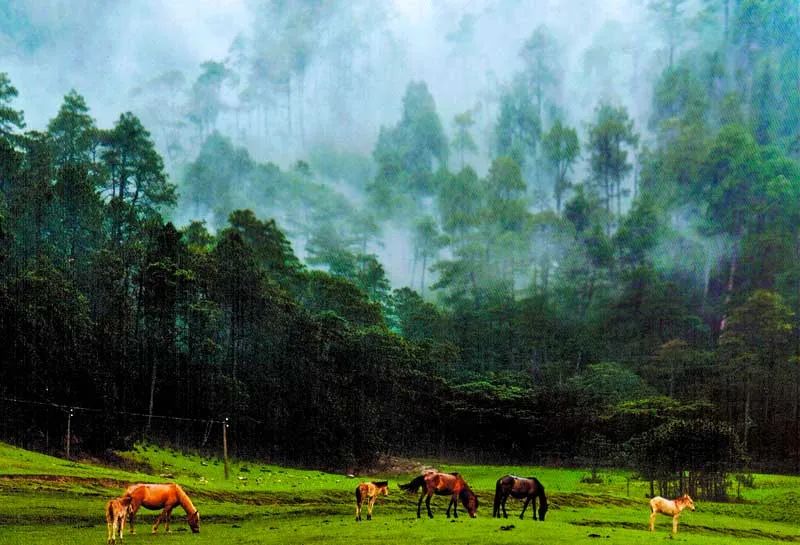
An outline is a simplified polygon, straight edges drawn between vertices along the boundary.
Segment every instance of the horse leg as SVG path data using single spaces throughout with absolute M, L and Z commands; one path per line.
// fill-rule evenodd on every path
M 113 526 L 114 524 L 112 520 L 107 520 L 107 544 L 111 545 L 110 544 L 114 543 L 114 531 Z
M 135 534 L 135 528 L 134 523 L 136 514 L 140 506 L 136 499 L 132 499 L 131 503 L 129 507 L 129 515 L 130 529 L 129 534 Z
M 372 518 L 372 513 L 374 504 L 377 498 L 377 493 L 376 495 L 369 498 L 368 509 L 368 513 L 367 520 L 371 520 Z
M 430 502 L 432 497 L 432 493 L 429 493 L 426 497 L 426 505 L 428 513 L 429 518 L 433 518 L 433 515 L 430 506 Z
M 532 514 L 533 520 L 538 520 L 537 513 L 537 500 L 536 496 L 531 496 L 531 504 Z
M 505 495 L 504 495 L 501 501 L 501 506 L 503 514 L 503 518 L 508 518 L 508 516 L 506 508 L 506 504 L 509 496 L 507 494 Z
M 678 522 L 679 514 L 673 517 L 673 529 L 672 531 L 673 535 L 677 534 L 678 528 Z
M 166 508 L 156 517 L 154 525 L 152 528 L 152 532 L 150 533 L 157 533 L 158 528 L 160 524 L 164 521 L 166 514 Z
M 654 527 L 656 515 L 656 511 L 651 511 L 649 522 L 649 527 L 651 532 L 654 531 Z
M 418 503 L 418 508 L 417 517 L 420 518 L 421 518 L 420 512 L 422 503 L 424 498 L 426 497 L 426 493 L 424 491 L 423 493 L 420 497 Z
M 357 500 L 356 502 L 356 506 L 355 513 L 356 514 L 355 519 L 357 521 L 361 521 L 361 514 L 360 516 L 361 508 L 361 502 Z
M 458 505 L 457 496 L 455 493 L 452 498 L 453 511 L 453 515 L 457 520 L 458 516 Z
M 526 497 L 524 501 L 522 512 L 520 513 L 519 518 L 522 520 L 524 518 L 524 514 L 527 508 L 531 498 L 530 497 Z
M 170 533 L 169 525 L 171 520 L 171 508 L 166 508 L 168 509 L 165 509 L 166 518 L 165 523 L 165 532 Z
M 120 541 L 122 541 L 124 533 L 125 520 L 126 518 L 125 512 L 123 512 L 122 516 L 119 517 L 119 537 Z

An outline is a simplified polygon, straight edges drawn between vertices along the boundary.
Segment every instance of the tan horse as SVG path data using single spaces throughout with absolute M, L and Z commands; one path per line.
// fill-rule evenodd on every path
M 193 533 L 199 533 L 200 516 L 198 511 L 194 506 L 188 496 L 180 486 L 174 483 L 168 484 L 137 484 L 129 486 L 126 490 L 124 495 L 131 497 L 130 512 L 130 518 L 131 534 L 135 533 L 134 523 L 136 513 L 141 506 L 153 510 L 162 509 L 152 529 L 152 533 L 156 533 L 160 523 L 164 522 L 166 531 L 169 532 L 169 524 L 172 510 L 179 504 L 187 514 L 188 523 Z
M 674 500 L 669 500 L 659 496 L 654 497 L 650 501 L 650 506 L 651 512 L 649 522 L 650 531 L 654 531 L 655 520 L 658 513 L 673 517 L 673 525 L 672 534 L 677 534 L 678 520 L 682 511 L 687 507 L 694 512 L 695 508 L 694 502 L 689 495 L 685 494 Z
M 377 482 L 364 482 L 359 484 L 355 490 L 356 504 L 356 521 L 361 521 L 361 512 L 363 501 L 368 501 L 368 509 L 367 520 L 371 520 L 372 516 L 373 505 L 380 494 L 388 496 L 388 481 L 379 481 Z
M 417 517 L 420 518 L 420 512 L 423 499 L 425 500 L 429 518 L 433 517 L 430 505 L 432 495 L 450 495 L 451 499 L 446 513 L 448 518 L 450 517 L 450 508 L 453 507 L 454 517 L 458 518 L 457 507 L 457 502 L 459 498 L 470 517 L 475 518 L 478 505 L 478 498 L 459 473 L 440 473 L 436 471 L 427 471 L 422 475 L 416 478 L 409 483 L 400 486 L 400 488 L 409 492 L 415 492 L 422 487 L 424 492 L 419 499 Z
M 105 509 L 108 533 L 107 544 L 115 544 L 117 536 L 122 540 L 123 536 L 125 522 L 131 502 L 131 497 L 124 496 L 119 498 L 113 499 L 107 502 Z

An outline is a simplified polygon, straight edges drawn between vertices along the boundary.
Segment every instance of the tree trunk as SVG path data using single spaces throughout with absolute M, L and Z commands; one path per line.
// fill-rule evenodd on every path
M 149 433 L 151 429 L 151 422 L 153 413 L 154 403 L 154 393 L 156 384 L 157 376 L 157 358 L 153 357 L 151 373 L 151 380 L 149 394 L 148 414 L 148 418 L 146 428 L 146 433 Z
M 745 384 L 745 400 L 744 415 L 743 438 L 742 440 L 744 453 L 747 453 L 748 449 L 748 441 L 750 426 L 751 390 L 749 378 Z
M 291 79 L 290 75 L 287 80 L 286 92 L 287 98 L 287 113 L 288 141 L 291 145 L 293 135 L 292 114 L 292 96 Z
M 427 256 L 424 252 L 422 258 L 421 282 L 421 295 L 425 296 L 424 295 L 425 289 L 425 276 L 426 270 Z
M 305 142 L 304 119 L 304 83 L 305 73 L 301 72 L 298 76 L 298 98 L 299 102 L 298 107 L 299 122 L 301 145 L 301 149 L 305 150 Z
M 736 241 L 733 246 L 729 270 L 728 280 L 726 286 L 726 292 L 727 292 L 725 301 L 726 307 L 730 302 L 734 288 L 735 276 L 737 268 L 738 250 L 738 241 Z M 724 329 L 726 321 L 727 315 L 724 315 L 720 324 L 720 332 Z

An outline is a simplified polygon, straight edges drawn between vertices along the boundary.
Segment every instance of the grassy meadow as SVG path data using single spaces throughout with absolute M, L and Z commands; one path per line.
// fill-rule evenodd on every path
M 129 471 L 83 462 L 70 462 L 0 444 L 0 544 L 36 545 L 40 544 L 79 545 L 104 543 L 106 534 L 103 508 L 107 499 L 117 495 L 131 482 L 177 481 L 185 488 L 202 514 L 201 534 L 191 535 L 180 507 L 173 512 L 172 533 L 152 535 L 149 529 L 157 513 L 141 509 L 137 518 L 137 534 L 124 536 L 126 544 L 165 544 L 328 543 L 335 544 L 376 543 L 408 544 L 439 543 L 480 544 L 653 543 L 670 538 L 671 519 L 660 516 L 654 535 L 647 531 L 647 484 L 630 480 L 628 471 L 603 472 L 603 484 L 584 484 L 581 479 L 589 472 L 569 469 L 444 464 L 423 461 L 443 471 L 460 471 L 481 497 L 477 519 L 469 519 L 464 512 L 456 521 L 445 518 L 447 498 L 433 499 L 434 519 L 416 519 L 416 495 L 407 495 L 397 488 L 398 482 L 408 482 L 416 473 L 374 475 L 362 479 L 389 478 L 391 494 L 377 501 L 372 521 L 355 522 L 353 492 L 358 479 L 336 474 L 256 463 L 232 462 L 229 480 L 225 480 L 223 464 L 217 459 L 207 459 L 151 446 L 140 446 L 125 455 L 138 470 Z M 800 477 L 755 475 L 754 488 L 743 489 L 741 501 L 726 504 L 697 501 L 697 511 L 683 514 L 677 541 L 704 544 L 788 542 L 800 542 Z M 491 519 L 492 501 L 495 479 L 506 473 L 537 476 L 546 487 L 551 507 L 545 522 L 518 519 L 521 503 L 509 499 L 509 520 Z

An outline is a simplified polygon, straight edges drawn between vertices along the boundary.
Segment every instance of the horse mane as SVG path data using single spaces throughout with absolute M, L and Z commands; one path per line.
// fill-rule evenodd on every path
M 172 483 L 175 488 L 181 505 L 188 515 L 190 516 L 198 512 L 188 495 L 184 491 L 181 486 L 176 483 Z
M 388 481 L 373 481 L 372 484 L 378 487 L 381 487 L 388 486 Z

